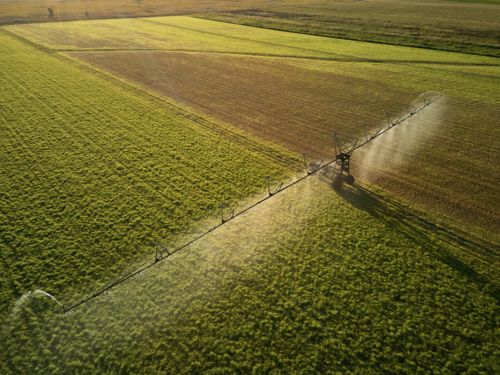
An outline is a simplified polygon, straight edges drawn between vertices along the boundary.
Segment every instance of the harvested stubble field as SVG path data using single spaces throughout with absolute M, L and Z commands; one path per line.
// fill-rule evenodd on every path
M 498 235 L 500 230 L 500 201 L 495 198 L 499 193 L 500 172 L 497 167 L 500 148 L 500 132 L 496 126 L 499 116 L 500 61 L 495 58 L 394 46 L 386 46 L 259 29 L 184 17 L 162 17 L 153 19 L 93 21 L 90 29 L 85 22 L 12 26 L 10 30 L 53 51 L 63 51 L 66 55 L 195 109 L 201 113 L 249 132 L 261 138 L 286 147 L 298 154 L 304 153 L 316 157 L 331 157 L 333 153 L 333 132 L 363 137 L 362 124 L 385 125 L 387 113 L 406 112 L 406 106 L 411 104 L 422 105 L 422 100 L 413 102 L 423 92 L 434 90 L 443 92 L 446 96 L 434 104 L 435 109 L 426 118 L 424 111 L 411 134 L 401 134 L 402 139 L 387 144 L 385 150 L 356 156 L 357 172 L 367 181 L 375 184 L 402 198 L 442 213 L 469 226 L 490 231 Z

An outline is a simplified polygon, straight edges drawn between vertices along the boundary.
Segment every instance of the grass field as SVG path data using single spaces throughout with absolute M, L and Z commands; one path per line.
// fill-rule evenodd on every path
M 318 157 L 332 157 L 332 136 L 334 132 L 363 137 L 362 124 L 386 125 L 386 114 L 404 110 L 423 92 L 436 89 L 447 96 L 435 105 L 440 110 L 435 115 L 414 124 L 415 130 L 386 146 L 385 150 L 372 151 L 369 156 L 359 155 L 356 160 L 362 178 L 412 202 L 445 214 L 469 226 L 499 234 L 500 204 L 496 198 L 500 177 L 495 155 L 500 151 L 500 134 L 495 126 L 499 116 L 500 92 L 496 89 L 500 86 L 499 60 L 495 58 L 394 46 L 388 46 L 272 31 L 183 17 L 162 17 L 153 19 L 94 21 L 90 32 L 86 22 L 10 26 L 9 30 L 55 51 L 62 51 L 67 55 L 195 109 L 201 113 L 292 150 L 299 155 L 303 153 Z
M 108 298 L 100 297 L 75 310 L 72 315 L 61 315 L 55 302 L 39 295 L 26 298 L 23 305 L 11 314 L 3 331 L 4 348 L 0 355 L 5 373 L 62 373 L 191 374 L 367 373 L 493 373 L 498 371 L 499 287 L 498 258 L 468 254 L 464 247 L 425 228 L 359 189 L 345 190 L 337 196 L 324 180 L 314 178 L 280 194 L 166 262 L 114 289 Z
M 184 17 L 151 18 L 15 25 L 0 28 L 0 159 L 0 373 L 218 374 L 443 373 L 497 373 L 500 368 L 500 306 L 498 168 L 500 103 L 498 58 L 325 38 Z M 329 179 L 320 174 L 287 189 L 166 260 L 63 316 L 56 302 L 34 291 L 39 288 L 53 295 L 68 308 L 151 257 L 158 241 L 172 249 L 219 223 L 218 208 L 223 201 L 240 210 L 266 195 L 266 175 L 290 182 L 305 174 L 298 154 L 332 157 L 332 132 L 363 136 L 361 124 L 384 125 L 386 112 L 399 113 L 429 90 L 443 91 L 443 97 L 376 141 L 355 159 L 355 176 L 380 197 L 355 185 L 334 193 Z M 476 243 L 466 243 L 415 219 L 381 200 L 380 195 Z

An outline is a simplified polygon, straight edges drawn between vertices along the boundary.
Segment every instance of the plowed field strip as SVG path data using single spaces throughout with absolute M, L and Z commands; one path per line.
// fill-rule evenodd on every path
M 301 85 L 300 90 L 283 92 L 285 96 L 293 97 L 297 102 L 297 107 L 292 108 L 289 119 L 296 119 L 301 113 L 305 118 L 315 112 L 318 116 L 317 110 L 321 108 L 323 111 L 325 102 L 332 103 L 331 97 L 322 94 L 332 93 L 331 87 L 339 77 L 332 77 L 334 81 L 330 84 L 326 84 L 322 81 L 318 82 L 314 78 L 325 78 L 312 75 L 297 75 L 297 71 L 284 69 L 277 59 L 271 65 L 259 60 L 259 69 L 252 69 L 253 61 L 249 60 L 238 61 L 238 59 L 233 59 L 237 64 L 227 64 L 224 76 L 235 74 L 235 69 L 247 68 L 253 70 L 255 79 L 251 82 L 247 80 L 244 90 L 250 95 L 263 98 L 266 102 L 280 105 L 288 99 L 276 97 L 273 86 L 278 85 L 283 81 L 293 79 L 295 83 Z M 220 86 L 223 90 L 233 88 L 232 82 L 228 80 L 220 80 L 220 65 L 216 65 L 208 69 L 204 64 L 203 69 L 199 66 L 188 61 L 181 63 L 183 69 L 191 69 L 188 74 L 196 74 L 197 80 L 204 80 Z M 348 91 L 334 103 L 343 108 L 339 109 L 349 115 L 360 114 L 353 99 L 360 94 Z M 353 82 L 353 86 L 370 86 L 372 82 L 364 81 L 362 82 Z M 161 73 L 163 69 L 157 66 L 157 69 L 151 68 L 156 73 Z M 378 109 L 374 105 L 365 109 L 369 111 Z M 172 67 L 170 59 L 168 68 Z M 173 68 L 179 69 L 179 64 Z M 133 69 L 139 69 L 135 65 Z M 279 80 L 275 79 L 278 74 Z
M 210 79 L 203 72 L 199 73 L 195 71 L 191 71 L 187 74 L 200 81 L 205 81 L 209 83 L 209 85 L 221 85 L 227 87 L 222 87 L 222 90 L 226 90 L 231 87 L 228 85 L 224 85 L 218 80 L 214 78 Z M 255 94 L 259 94 L 259 96 L 270 104 L 273 102 L 277 102 L 275 99 L 275 95 L 266 95 L 266 91 L 262 90 L 260 92 L 248 93 L 248 95 Z M 125 66 L 121 65 L 120 68 L 129 71 L 136 69 L 135 71 L 139 71 L 144 66 L 131 66 L 129 63 Z M 296 114 L 288 114 L 289 118 L 287 121 L 296 121 Z M 233 108 L 235 112 L 241 113 L 241 110 L 246 110 L 248 113 L 248 108 L 239 109 L 237 108 Z M 159 76 L 162 72 L 159 70 L 153 70 L 151 74 L 153 75 L 158 74 Z M 306 107 L 304 104 L 300 105 L 300 108 L 304 108 L 310 107 L 312 103 L 307 103 Z M 242 102 L 246 104 L 248 103 Z
M 305 62 L 295 65 L 295 60 L 207 54 L 151 52 L 146 54 L 109 52 L 93 54 L 85 53 L 71 55 L 154 91 L 198 109 L 204 113 L 268 140 L 276 142 L 300 153 L 324 157 L 332 147 L 331 140 L 333 132 L 362 136 L 362 123 L 386 125 L 385 113 L 400 110 L 405 113 L 406 108 L 421 92 L 407 88 L 420 79 L 418 70 L 412 73 L 376 71 L 378 75 L 368 77 L 373 68 L 360 78 L 334 72 L 337 67 L 344 68 L 348 66 L 330 64 L 334 71 L 304 69 Z M 490 228 L 494 228 L 496 218 L 490 197 L 487 193 L 470 199 L 470 192 L 465 186 L 475 185 L 481 189 L 492 189 L 498 174 L 491 164 L 484 167 L 481 160 L 491 160 L 491 152 L 499 147 L 498 130 L 491 130 L 497 111 L 494 106 L 480 102 L 472 102 L 456 97 L 446 97 L 447 106 L 442 107 L 443 116 L 440 120 L 426 119 L 424 111 L 418 125 L 420 130 L 412 133 L 417 141 L 405 140 L 409 150 L 388 148 L 387 159 L 405 159 L 404 165 L 389 162 L 384 166 L 374 166 L 368 179 L 391 191 L 432 207 L 438 206 L 452 217 L 459 201 L 459 207 Z M 490 138 L 493 148 L 482 147 L 474 138 L 478 136 Z M 478 126 L 471 128 L 466 111 L 473 111 Z M 392 74 L 391 81 L 399 80 L 400 86 L 382 83 L 385 75 Z M 420 157 L 414 153 L 423 148 L 427 150 Z M 467 219 L 465 213 L 455 214 L 462 220 Z M 439 121 L 440 126 L 436 128 L 433 121 Z M 479 157 L 469 160 L 472 153 Z M 386 176 L 395 176 L 391 182 Z M 459 148 L 447 146 L 452 145 L 460 144 Z M 422 187 L 412 190 L 417 185 Z
M 343 77 L 299 70 L 284 65 L 275 60 L 235 57 L 228 56 L 207 58 L 202 55 L 153 53 L 141 56 L 134 53 L 121 55 L 117 60 L 114 54 L 105 53 L 92 56 L 88 54 L 72 54 L 76 57 L 119 75 L 132 79 L 137 83 L 153 89 L 172 88 L 167 94 L 176 99 L 201 108 L 212 107 L 215 116 L 223 116 L 239 123 L 243 128 L 261 136 L 274 138 L 278 136 L 285 138 L 288 144 L 296 138 L 305 139 L 312 133 L 320 133 L 320 137 L 315 134 L 316 139 L 332 138 L 332 131 L 338 130 L 359 132 L 363 123 L 373 121 L 374 114 L 382 118 L 386 111 L 397 108 L 397 101 L 402 102 L 402 93 L 386 87 L 389 99 L 366 101 L 364 107 L 359 101 L 360 90 L 368 92 L 381 91 L 381 85 L 364 80 L 349 79 L 351 89 L 345 91 L 346 83 L 337 84 L 337 80 L 346 81 Z M 188 99 L 199 96 L 195 93 L 201 90 L 206 91 L 205 98 L 194 103 Z M 335 85 L 342 86 L 342 96 L 335 92 Z M 220 66 L 224 64 L 224 73 L 221 80 Z M 415 97 L 416 93 L 406 94 L 407 99 Z M 176 95 L 176 91 L 184 92 L 183 96 Z M 286 126 L 286 132 L 282 131 L 282 126 Z M 287 109 L 283 112 L 284 102 Z M 330 97 L 333 92 L 336 98 Z M 250 123 L 245 118 L 252 119 Z M 324 145 L 317 148 L 324 149 Z

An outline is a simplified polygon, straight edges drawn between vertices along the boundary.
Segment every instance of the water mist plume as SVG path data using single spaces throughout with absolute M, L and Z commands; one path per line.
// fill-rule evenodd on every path
M 63 311 L 65 310 L 63 305 L 54 297 L 48 293 L 38 289 L 34 291 L 33 294 L 42 294 L 50 298 L 51 298 L 59 304 L 63 310 Z
M 374 182 L 378 176 L 383 175 L 385 171 L 395 171 L 412 163 L 421 150 L 429 147 L 443 117 L 446 113 L 446 100 L 444 96 L 440 100 L 426 107 L 424 111 L 416 113 L 412 116 L 399 124 L 389 131 L 381 135 L 380 138 L 367 145 L 356 152 L 356 165 L 354 173 L 358 176 L 360 180 Z M 408 108 L 421 108 L 424 102 L 426 94 L 432 93 L 432 92 L 421 94 L 417 99 L 416 98 Z M 377 126 L 386 129 L 387 125 L 384 121 Z

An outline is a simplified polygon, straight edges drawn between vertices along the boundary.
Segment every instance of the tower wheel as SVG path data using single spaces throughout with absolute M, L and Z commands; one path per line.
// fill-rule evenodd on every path
M 342 187 L 342 179 L 340 178 L 336 178 L 333 180 L 332 187 L 334 191 L 340 191 Z

